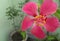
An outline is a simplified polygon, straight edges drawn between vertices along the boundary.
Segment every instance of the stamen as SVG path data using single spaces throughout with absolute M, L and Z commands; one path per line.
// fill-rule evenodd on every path
M 35 23 L 39 26 L 43 26 L 46 22 L 46 17 L 41 15 L 39 15 L 35 17 L 35 19 L 34 23 Z

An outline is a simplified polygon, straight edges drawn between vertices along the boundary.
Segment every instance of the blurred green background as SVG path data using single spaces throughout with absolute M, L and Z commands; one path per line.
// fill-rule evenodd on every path
M 10 32 L 14 29 L 12 25 L 11 26 L 11 21 L 8 20 L 6 16 L 6 12 L 5 14 L 6 11 L 6 8 L 10 6 L 13 6 L 17 8 L 18 7 L 18 3 L 22 2 L 20 1 L 25 1 L 23 0 L 0 0 L 0 41 L 8 41 L 9 35 Z M 58 7 L 60 4 L 59 0 L 54 0 L 56 3 L 57 1 Z M 59 27 L 55 33 L 60 33 L 60 30 Z M 29 0 L 31 1 L 38 2 L 38 0 Z M 16 21 L 17 20 L 16 22 L 21 20 L 17 18 L 19 17 L 17 17 Z M 19 23 L 20 22 L 16 23 L 18 26 Z

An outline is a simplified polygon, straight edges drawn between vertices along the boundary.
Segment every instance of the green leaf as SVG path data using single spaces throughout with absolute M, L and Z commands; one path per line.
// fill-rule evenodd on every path
M 60 21 L 60 9 L 58 9 L 56 13 L 54 14 Z
M 23 37 L 24 40 L 26 37 L 26 32 L 21 32 L 23 31 L 20 32 Z
M 56 38 L 53 36 L 49 36 L 48 35 L 47 40 L 52 40 Z

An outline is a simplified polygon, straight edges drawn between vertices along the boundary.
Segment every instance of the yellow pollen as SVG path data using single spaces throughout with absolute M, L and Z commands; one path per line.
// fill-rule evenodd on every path
M 39 15 L 34 18 L 40 18 L 44 16 L 41 15 Z
M 40 24 L 37 26 L 43 26 L 45 24 Z
M 39 26 L 43 26 L 46 22 L 45 18 L 46 20 L 46 17 L 45 16 L 39 15 L 35 17 L 36 20 L 33 22 Z M 37 19 L 43 19 L 42 21 Z M 39 21 L 41 22 L 38 22 Z
M 44 19 L 43 23 L 45 24 L 46 22 Z

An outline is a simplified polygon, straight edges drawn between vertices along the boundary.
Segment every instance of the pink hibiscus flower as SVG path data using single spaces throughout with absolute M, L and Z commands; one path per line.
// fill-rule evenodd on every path
M 38 12 L 38 8 L 37 4 L 33 2 L 29 2 L 24 5 L 22 9 L 23 11 L 24 12 L 30 16 L 25 16 L 25 17 L 22 23 L 22 31 L 24 31 L 28 29 L 28 27 L 29 29 L 31 25 L 32 27 L 31 29 L 31 33 L 35 36 L 40 39 L 42 39 L 46 37 L 46 35 L 43 30 L 43 26 L 48 32 L 53 32 L 57 29 L 59 25 L 59 20 L 54 16 L 50 16 L 55 13 L 57 9 L 57 4 L 51 0 L 44 0 L 44 1 L 40 7 L 40 13 Z M 33 25 L 34 26 L 32 26 L 32 25 Z

